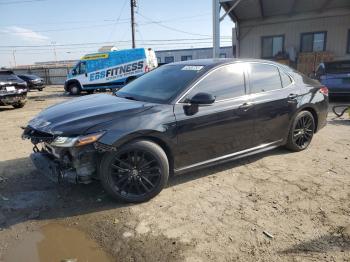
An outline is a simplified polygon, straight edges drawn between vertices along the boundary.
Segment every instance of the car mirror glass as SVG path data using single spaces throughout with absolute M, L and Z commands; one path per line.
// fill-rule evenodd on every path
M 215 97 L 212 95 L 208 93 L 198 93 L 192 97 L 189 102 L 192 104 L 199 105 L 206 105 L 213 104 L 215 101 Z

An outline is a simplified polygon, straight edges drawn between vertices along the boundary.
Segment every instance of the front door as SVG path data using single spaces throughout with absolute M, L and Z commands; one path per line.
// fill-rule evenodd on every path
M 250 99 L 245 90 L 245 74 L 242 66 L 238 64 L 232 64 L 220 67 L 214 70 L 202 78 L 181 101 L 174 106 L 174 111 L 177 123 L 178 151 L 175 155 L 180 157 L 175 158 L 175 168 L 179 169 L 220 157 L 249 148 L 252 144 L 253 119 L 251 115 Z M 184 102 L 188 101 L 196 94 L 201 92 L 212 94 L 216 99 L 214 103 L 209 105 L 192 105 Z

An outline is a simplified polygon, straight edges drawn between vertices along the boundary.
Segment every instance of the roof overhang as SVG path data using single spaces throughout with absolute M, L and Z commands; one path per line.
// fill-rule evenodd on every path
M 292 16 L 297 14 L 308 13 L 322 13 L 334 9 L 350 9 L 350 0 L 220 0 L 222 6 L 232 20 L 232 21 L 236 22 L 260 19 L 265 19 L 277 16 L 286 16 L 284 15 Z

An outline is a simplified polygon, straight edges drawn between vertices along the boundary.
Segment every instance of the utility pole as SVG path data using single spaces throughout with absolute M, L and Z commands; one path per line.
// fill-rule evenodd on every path
M 15 68 L 17 66 L 16 61 L 15 52 L 17 51 L 14 49 L 12 53 L 13 54 L 14 66 Z
M 135 24 L 134 11 L 134 7 L 136 7 L 137 3 L 136 5 L 136 0 L 130 0 L 131 14 L 131 22 L 132 38 L 132 48 L 135 48 L 136 47 L 135 40 Z
M 56 42 L 52 41 L 54 42 L 51 42 L 51 43 L 53 47 L 55 61 L 56 67 L 57 65 L 57 55 L 55 46 Z

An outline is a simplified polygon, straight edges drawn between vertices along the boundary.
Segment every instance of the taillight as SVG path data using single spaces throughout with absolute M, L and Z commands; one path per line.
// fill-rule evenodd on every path
M 323 94 L 327 96 L 328 96 L 329 92 L 328 88 L 326 86 L 322 86 L 319 91 Z

